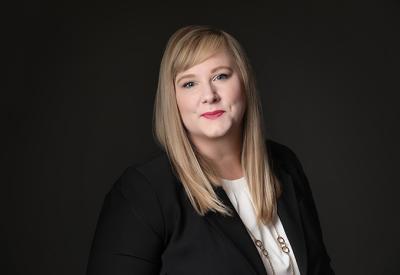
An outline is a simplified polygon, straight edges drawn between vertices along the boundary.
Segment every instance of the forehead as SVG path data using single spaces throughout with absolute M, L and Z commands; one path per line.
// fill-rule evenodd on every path
M 212 70 L 218 67 L 224 66 L 225 67 L 229 67 L 234 70 L 234 60 L 232 56 L 228 51 L 223 49 L 211 54 L 207 57 L 201 62 L 197 64 L 196 64 L 189 68 L 180 72 L 176 75 L 176 79 L 185 74 L 192 74 L 203 73 L 201 72 L 207 73 Z

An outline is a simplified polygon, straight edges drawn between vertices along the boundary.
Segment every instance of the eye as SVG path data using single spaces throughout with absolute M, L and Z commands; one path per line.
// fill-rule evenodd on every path
M 218 75 L 214 78 L 218 80 L 224 79 L 227 79 L 228 77 L 228 75 L 224 73 Z
M 194 82 L 192 81 L 190 81 L 185 83 L 181 86 L 184 88 L 190 88 L 194 86 Z

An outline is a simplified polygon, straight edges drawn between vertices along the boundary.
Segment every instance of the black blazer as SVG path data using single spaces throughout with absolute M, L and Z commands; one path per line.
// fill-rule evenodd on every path
M 98 222 L 87 267 L 87 274 L 92 275 L 158 274 L 179 275 L 224 275 L 267 274 L 261 258 L 245 227 L 222 187 L 216 187 L 217 195 L 235 212 L 233 217 L 225 216 L 211 212 L 203 216 L 197 214 L 191 204 L 180 181 L 174 175 L 165 152 L 144 163 L 128 168 L 113 186 L 105 198 Z M 334 274 L 330 265 L 330 259 L 324 245 L 318 216 L 308 181 L 296 156 L 289 148 L 271 140 L 267 140 L 266 144 L 273 170 L 281 181 L 283 192 L 278 201 L 278 213 L 296 258 L 301 274 Z

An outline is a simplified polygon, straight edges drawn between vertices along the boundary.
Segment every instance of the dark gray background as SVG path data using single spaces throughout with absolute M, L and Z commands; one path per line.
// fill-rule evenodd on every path
M 224 29 L 234 35 L 246 49 L 256 72 L 269 137 L 290 147 L 296 152 L 310 181 L 321 219 L 325 241 L 337 274 L 394 274 L 398 273 L 399 216 L 398 212 L 399 188 L 398 170 L 399 142 L 399 6 L 398 2 L 324 1 L 305 2 L 267 1 L 263 5 L 192 1 L 185 4 L 153 3 L 146 8 L 134 3 L 123 4 L 112 1 L 105 4 L 97 2 L 87 3 L 30 1 L 13 8 L 13 13 L 3 23 L 3 40 L 7 74 L 1 106 L 6 113 L 3 131 L 4 144 L 2 186 L 0 200 L 2 267 L 6 274 L 84 274 L 89 250 L 98 215 L 105 193 L 125 168 L 157 150 L 151 131 L 152 109 L 157 82 L 159 64 L 167 38 L 178 28 L 188 24 L 210 24 Z

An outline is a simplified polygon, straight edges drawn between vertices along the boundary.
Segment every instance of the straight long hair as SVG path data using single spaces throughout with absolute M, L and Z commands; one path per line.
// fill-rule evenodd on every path
M 277 211 L 276 202 L 281 192 L 279 183 L 271 168 L 265 143 L 262 111 L 254 77 L 250 63 L 244 50 L 234 37 L 222 30 L 207 26 L 190 25 L 177 30 L 168 40 L 161 62 L 160 67 L 157 91 L 154 105 L 153 128 L 156 139 L 167 154 L 177 176 L 181 182 L 193 207 L 200 215 L 204 215 L 209 211 L 218 212 L 224 215 L 232 215 L 232 210 L 221 201 L 216 194 L 214 187 L 221 185 L 221 179 L 209 161 L 197 151 L 191 141 L 183 124 L 176 101 L 175 80 L 178 73 L 182 72 L 203 61 L 218 51 L 225 50 L 231 55 L 239 71 L 246 100 L 246 108 L 242 123 L 242 140 L 241 163 L 249 188 L 255 209 L 257 221 L 266 224 L 272 220 Z

